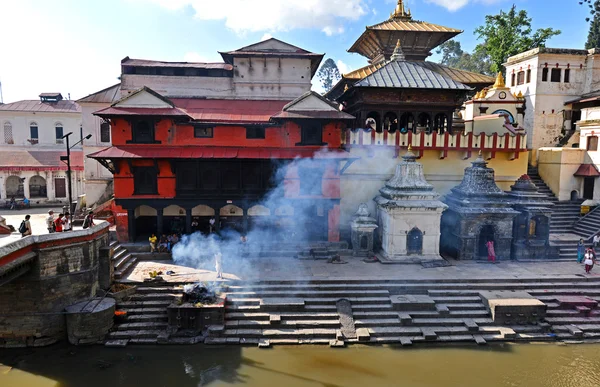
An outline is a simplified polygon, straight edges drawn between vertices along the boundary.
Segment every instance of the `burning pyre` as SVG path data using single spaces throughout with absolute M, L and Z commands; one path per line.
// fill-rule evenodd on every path
M 206 283 L 202 284 L 198 283 L 199 284 L 192 284 L 184 285 L 183 292 L 182 303 L 189 303 L 198 306 L 206 305 L 210 305 L 222 302 L 222 298 L 220 297 L 221 289 L 216 285 L 211 285 Z

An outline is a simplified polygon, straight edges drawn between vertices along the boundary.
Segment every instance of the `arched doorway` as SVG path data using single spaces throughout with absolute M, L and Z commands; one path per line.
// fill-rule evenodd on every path
M 418 115 L 417 126 L 418 131 L 429 131 L 431 122 L 431 117 L 428 113 L 422 113 Z
M 221 232 L 225 232 L 233 230 L 239 233 L 243 232 L 243 209 L 239 207 L 232 204 L 230 204 L 223 207 L 219 210 L 221 223 L 220 228 Z
M 13 197 L 18 198 L 24 197 L 24 193 L 23 180 L 19 176 L 11 175 L 6 180 L 6 190 L 7 198 L 9 199 Z
M 210 219 L 215 217 L 215 211 L 212 207 L 205 205 L 198 205 L 192 209 L 192 232 L 196 232 L 199 231 L 205 233 L 210 233 Z
M 270 227 L 271 221 L 271 211 L 267 207 L 260 205 L 256 205 L 248 209 L 248 231 L 254 228 L 258 228 L 262 230 L 266 230 Z
M 185 209 L 177 205 L 171 205 L 163 209 L 163 231 L 168 234 L 181 234 L 185 232 L 185 225 L 186 213 Z
M 421 231 L 416 227 L 415 227 L 409 231 L 407 237 L 407 247 L 406 247 L 408 255 L 421 255 L 423 250 L 423 235 Z
M 409 112 L 406 112 L 401 115 L 400 122 L 400 129 L 401 133 L 408 133 L 408 131 L 413 131 L 414 133 L 414 122 L 415 120 L 413 114 Z
M 392 112 L 389 112 L 385 114 L 384 119 L 384 130 L 386 130 L 391 133 L 394 133 L 398 128 L 398 119 L 396 114 Z
M 447 117 L 445 113 L 440 113 L 435 116 L 434 121 L 434 130 L 441 134 L 447 131 L 448 129 L 448 121 Z
M 371 112 L 367 114 L 367 118 L 365 124 L 365 128 L 374 130 L 378 132 L 381 132 L 381 119 L 379 113 L 375 112 Z
M 43 198 L 47 197 L 47 191 L 46 180 L 42 177 L 38 175 L 29 178 L 29 192 L 30 198 Z
M 157 233 L 157 210 L 149 206 L 143 205 L 138 207 L 134 210 L 135 220 L 135 228 L 136 232 L 135 239 L 139 239 L 143 240 L 149 236 L 153 233 Z
M 478 257 L 487 257 L 488 253 L 487 251 L 487 247 L 486 243 L 491 240 L 496 244 L 494 227 L 490 225 L 486 225 L 481 228 L 479 235 L 478 242 Z

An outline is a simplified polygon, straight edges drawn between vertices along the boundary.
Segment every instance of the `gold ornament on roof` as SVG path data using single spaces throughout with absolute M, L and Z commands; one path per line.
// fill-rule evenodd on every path
M 524 98 L 524 96 L 522 92 L 523 91 L 519 91 L 519 93 L 515 96 L 520 99 L 523 98 Z
M 349 88 L 347 83 L 344 88 L 344 92 L 348 90 Z
M 390 18 L 411 18 L 411 14 L 410 9 L 409 9 L 405 11 L 403 0 L 398 0 L 398 3 L 394 11 L 394 12 L 391 13 Z
M 504 78 L 501 72 L 498 72 L 495 83 L 494 84 L 492 88 L 494 89 L 506 87 Z

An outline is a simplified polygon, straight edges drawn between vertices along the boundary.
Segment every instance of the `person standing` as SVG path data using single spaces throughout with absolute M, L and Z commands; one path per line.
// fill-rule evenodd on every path
M 586 249 L 585 246 L 583 239 L 580 239 L 577 246 L 577 256 L 578 254 L 577 261 L 578 263 L 582 263 L 582 261 L 583 261 Z
M 584 257 L 585 270 L 586 274 L 590 274 L 592 269 L 595 262 L 595 260 L 591 249 L 588 249 Z
M 222 256 L 221 252 L 217 252 L 214 257 L 215 257 L 215 265 L 217 276 L 217 278 L 221 279 L 222 277 Z
M 600 243 L 600 233 L 599 233 L 594 236 L 592 241 L 593 243 L 593 247 L 596 249 Z
M 11 196 L 10 203 L 10 210 L 15 210 L 16 208 L 16 201 L 14 195 L 12 198 Z
M 69 212 L 65 212 L 63 219 L 63 231 L 70 231 L 72 230 L 72 226 L 70 218 L 70 214 Z
M 49 233 L 53 233 L 55 232 L 54 225 L 54 215 L 53 217 L 54 212 L 51 210 L 49 210 L 48 213 L 48 217 L 46 218 L 46 222 L 47 228 Z
M 22 237 L 25 237 L 29 235 L 32 235 L 32 231 L 30 221 L 30 215 L 26 215 L 19 228 L 19 232 L 21 233 Z
M 488 261 L 494 263 L 496 262 L 496 257 L 493 240 L 489 240 L 486 244 L 487 249 L 488 253 Z
M 211 218 L 209 221 L 209 233 L 213 233 L 216 221 L 215 218 Z
M 55 232 L 62 232 L 63 230 L 63 216 L 65 216 L 61 213 L 59 213 L 58 218 L 54 220 L 54 226 Z

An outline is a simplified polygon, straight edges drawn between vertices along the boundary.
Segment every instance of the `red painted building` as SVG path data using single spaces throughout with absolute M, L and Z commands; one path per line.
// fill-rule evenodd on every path
M 111 123 L 112 147 L 89 155 L 113 172 L 115 198 L 120 211 L 116 215 L 118 239 L 132 241 L 151 233 L 209 231 L 209 220 L 214 218 L 216 230 L 230 228 L 246 234 L 252 227 L 263 227 L 283 231 L 294 228 L 305 230 L 307 239 L 338 241 L 340 209 L 340 167 L 349 156 L 341 147 L 344 125 L 355 118 L 338 110 L 337 105 L 308 90 L 290 99 L 296 89 L 306 88 L 305 76 L 312 77 L 322 57 L 275 40 L 221 55 L 232 64 L 220 67 L 216 79 L 208 79 L 203 69 L 214 71 L 215 64 L 187 64 L 186 69 L 195 69 L 197 78 L 190 72 L 190 84 L 199 84 L 197 96 L 190 87 L 184 90 L 180 78 L 187 75 L 173 75 L 172 88 L 167 84 L 161 93 L 147 87 L 127 92 L 121 100 L 95 114 Z M 252 82 L 240 80 L 241 74 L 253 74 L 260 69 L 262 73 L 256 83 L 260 99 L 244 99 L 207 97 L 202 84 L 223 85 L 230 81 L 235 89 L 248 90 Z M 144 72 L 168 72 L 182 65 L 178 63 L 153 62 L 154 70 L 143 68 Z M 276 67 L 288 64 L 282 59 L 293 61 L 290 65 L 306 63 L 307 75 Z M 150 83 L 170 82 L 168 76 L 161 76 L 161 81 L 151 77 Z M 240 68 L 249 61 L 253 62 L 249 71 Z M 228 88 L 223 86 L 223 96 L 230 97 Z M 297 224 L 310 219 L 310 225 Z M 263 91 L 267 82 L 272 90 Z M 127 68 L 124 72 L 141 71 Z

